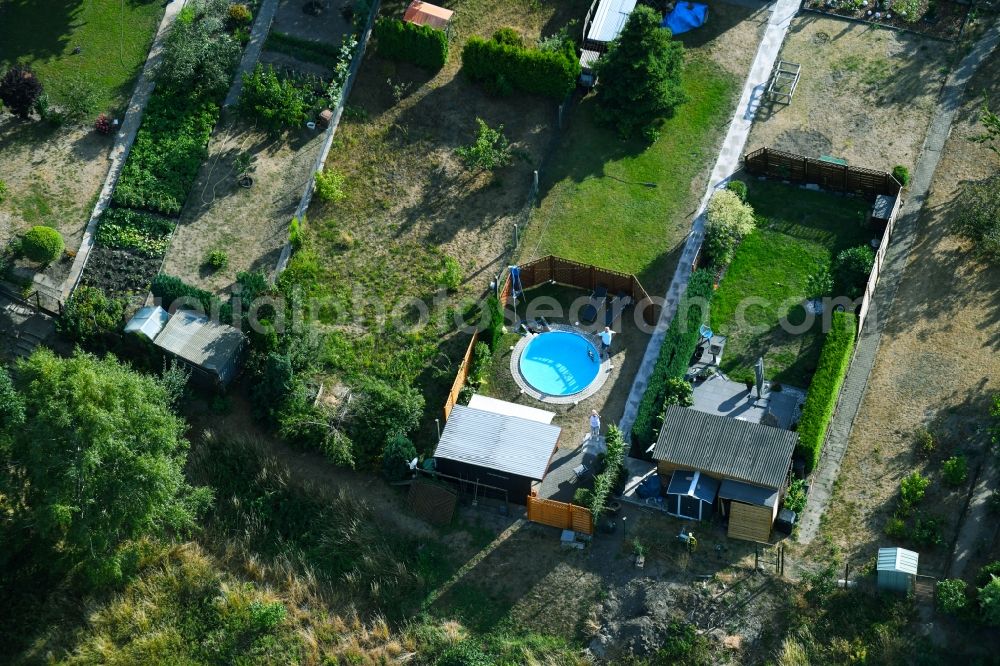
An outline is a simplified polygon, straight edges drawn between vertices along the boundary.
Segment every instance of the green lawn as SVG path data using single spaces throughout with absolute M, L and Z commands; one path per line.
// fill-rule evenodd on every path
M 72 84 L 77 80 L 85 81 L 94 88 L 95 110 L 116 109 L 123 106 L 131 94 L 133 81 L 145 62 L 151 41 L 164 11 L 162 0 L 47 0 L 40 2 L 21 0 L 0 0 L 0 71 L 18 61 L 28 64 L 35 70 L 53 101 L 58 104 L 77 92 Z M 72 53 L 78 47 L 82 50 L 79 54 Z
M 559 151 L 543 169 L 542 198 L 521 245 L 522 261 L 552 254 L 637 275 L 651 293 L 660 291 L 670 280 L 681 244 L 686 236 L 701 193 L 692 190 L 692 182 L 709 168 L 716 155 L 717 139 L 725 127 L 739 83 L 709 59 L 697 55 L 687 62 L 683 83 L 689 99 L 664 126 L 659 140 L 649 147 L 638 141 L 622 141 L 613 129 L 597 125 L 593 118 L 594 97 L 587 98 L 573 113 Z M 655 189 L 620 181 L 657 183 Z
M 806 280 L 822 265 L 829 267 L 833 257 L 843 249 L 867 243 L 872 235 L 864 221 L 869 205 L 865 200 L 805 190 L 776 183 L 752 181 L 749 185 L 749 202 L 755 209 L 758 228 L 740 245 L 712 301 L 711 324 L 714 332 L 728 337 L 721 365 L 723 372 L 737 379 L 751 377 L 753 363 L 762 355 L 765 361 L 765 373 L 770 379 L 802 388 L 807 387 L 816 365 L 821 347 L 819 323 L 802 333 L 786 332 L 778 324 L 785 317 L 794 325 L 803 324 L 805 314 L 800 304 L 806 296 Z M 742 305 L 743 321 L 739 322 Z

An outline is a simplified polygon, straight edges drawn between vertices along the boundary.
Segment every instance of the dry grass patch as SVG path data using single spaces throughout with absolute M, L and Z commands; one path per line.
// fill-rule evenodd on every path
M 877 546 L 892 542 L 882 531 L 897 503 L 900 479 L 917 468 L 932 480 L 920 508 L 940 519 L 943 545 L 933 549 L 921 549 L 921 573 L 944 575 L 949 561 L 949 552 L 964 505 L 969 482 L 954 490 L 943 483 L 940 472 L 942 461 L 952 455 L 964 455 L 969 459 L 970 477 L 985 454 L 985 435 L 982 431 L 988 398 L 1000 388 L 1000 270 L 975 260 L 967 243 L 950 234 L 949 226 L 959 182 L 984 178 L 997 168 L 997 157 L 983 147 L 971 144 L 967 139 L 981 132 L 977 119 L 984 91 L 995 100 L 1000 92 L 1000 57 L 994 55 L 970 84 L 934 178 L 932 190 L 919 223 L 916 241 L 895 301 L 841 471 L 838 488 L 828 510 L 824 533 L 856 562 L 869 559 Z M 936 436 L 937 448 L 929 457 L 919 456 L 916 434 L 923 427 Z
M 847 159 L 849 164 L 888 171 L 897 163 L 913 168 L 939 93 L 950 65 L 951 47 L 941 42 L 913 35 L 803 13 L 794 19 L 779 57 L 802 65 L 801 77 L 791 105 L 763 103 L 747 143 L 748 150 L 765 146 L 814 157 L 830 155 Z

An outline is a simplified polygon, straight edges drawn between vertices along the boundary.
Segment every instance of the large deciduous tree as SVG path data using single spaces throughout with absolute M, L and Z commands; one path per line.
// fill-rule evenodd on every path
M 10 441 L 7 486 L 18 499 L 11 502 L 35 538 L 65 556 L 95 583 L 113 579 L 120 575 L 119 546 L 131 539 L 169 529 L 185 530 L 193 528 L 197 514 L 211 499 L 209 490 L 192 488 L 182 475 L 188 450 L 183 421 L 171 411 L 172 395 L 159 379 L 138 373 L 109 356 L 102 359 L 80 352 L 66 359 L 43 349 L 17 364 L 14 383 L 29 419 L 2 427 Z
M 660 27 L 660 18 L 656 11 L 646 5 L 638 5 L 630 15 L 620 36 L 612 42 L 606 54 L 597 62 L 599 118 L 618 129 L 626 137 L 642 135 L 648 140 L 655 140 L 664 119 L 670 116 L 678 105 L 684 102 L 685 96 L 681 88 L 681 74 L 683 63 L 683 44 L 671 39 L 671 31 Z
M 0 101 L 14 114 L 23 119 L 27 119 L 35 103 L 43 92 L 42 84 L 34 73 L 29 68 L 18 65 L 9 68 L 0 81 Z

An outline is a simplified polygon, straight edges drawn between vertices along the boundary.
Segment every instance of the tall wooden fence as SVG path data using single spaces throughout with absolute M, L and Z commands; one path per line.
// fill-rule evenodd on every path
M 858 331 L 859 337 L 867 317 L 881 271 L 883 267 L 891 236 L 902 202 L 902 198 L 897 196 L 885 230 L 881 239 L 880 244 L 875 256 L 875 261 L 865 288 L 858 316 Z
M 654 327 L 659 317 L 660 306 L 652 301 L 645 290 L 634 275 L 619 272 L 550 255 L 520 266 L 521 286 L 526 289 L 552 281 L 561 284 L 593 291 L 599 283 L 605 285 L 611 295 L 621 292 L 628 294 L 633 300 L 634 307 L 641 308 L 646 323 Z M 509 300 L 511 288 L 509 273 L 500 293 L 502 303 L 506 304 Z
M 901 186 L 890 173 L 859 167 L 837 164 L 769 148 L 762 148 L 745 154 L 743 160 L 745 170 L 750 174 L 802 183 L 815 184 L 825 189 L 861 194 L 870 199 L 874 199 L 878 195 L 898 196 Z
M 444 417 L 446 422 L 449 417 L 451 410 L 457 402 L 460 393 L 466 382 L 470 369 L 471 362 L 475 347 L 480 333 L 476 330 L 473 334 L 459 367 L 454 381 L 444 406 Z
M 527 518 L 532 521 L 561 529 L 569 529 L 586 534 L 593 534 L 593 519 L 589 509 L 569 503 L 529 496 L 527 500 Z

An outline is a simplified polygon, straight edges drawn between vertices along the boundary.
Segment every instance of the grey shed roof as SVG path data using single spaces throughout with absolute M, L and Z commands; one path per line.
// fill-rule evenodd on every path
M 919 555 L 916 552 L 896 547 L 891 547 L 887 548 L 880 548 L 878 552 L 877 565 L 877 571 L 887 571 L 904 573 L 913 575 L 917 575 Z
M 543 479 L 556 446 L 561 430 L 558 426 L 504 414 L 476 409 L 457 404 L 452 410 L 434 454 L 434 458 L 442 458 L 539 480 Z
M 798 441 L 798 435 L 790 431 L 677 406 L 668 406 L 664 423 L 652 455 L 654 459 L 752 484 L 778 489 L 784 486 L 793 451 Z
M 722 481 L 718 494 L 719 498 L 733 500 L 749 504 L 773 508 L 779 495 L 776 489 L 760 487 L 734 480 L 727 479 Z
M 154 341 L 157 346 L 179 357 L 224 379 L 232 360 L 238 353 L 243 341 L 243 334 L 234 327 L 210 321 L 206 316 L 184 310 L 180 310 L 173 314 Z

